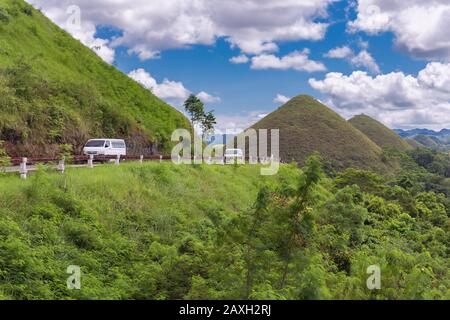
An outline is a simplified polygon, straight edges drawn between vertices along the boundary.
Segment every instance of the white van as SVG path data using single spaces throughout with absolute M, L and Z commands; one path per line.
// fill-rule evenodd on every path
M 88 141 L 84 147 L 83 150 L 84 155 L 105 155 L 110 156 L 108 155 L 115 156 L 119 155 L 122 156 L 126 156 L 127 152 L 125 141 L 120 139 L 111 139 L 105 138 L 107 139 L 93 139 Z
M 236 163 L 234 162 L 241 163 L 245 163 L 245 158 L 241 149 L 226 149 L 225 154 L 225 159 L 226 163 Z

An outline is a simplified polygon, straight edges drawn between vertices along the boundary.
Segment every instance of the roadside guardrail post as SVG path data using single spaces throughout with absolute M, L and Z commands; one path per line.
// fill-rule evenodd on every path
M 140 157 L 140 160 L 139 160 L 142 165 L 144 158 L 144 157 L 142 154 Z
M 89 155 L 88 164 L 88 168 L 94 168 L 94 155 L 90 154 L 92 155 Z
M 60 161 L 59 159 L 58 167 L 57 165 L 57 170 L 63 174 L 65 170 L 65 157 L 63 157 Z
M 115 165 L 120 165 L 120 155 L 117 155 L 115 161 Z
M 24 180 L 27 179 L 27 172 L 28 174 L 27 163 L 28 159 L 25 157 L 21 159 L 23 160 L 22 161 L 20 165 L 20 178 Z

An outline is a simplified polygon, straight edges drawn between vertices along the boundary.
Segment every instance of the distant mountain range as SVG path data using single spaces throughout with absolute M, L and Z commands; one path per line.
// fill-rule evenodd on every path
M 216 145 L 223 144 L 225 145 L 232 141 L 235 136 L 236 135 L 230 134 L 215 134 L 206 137 L 205 141 L 207 144 L 208 145 Z
M 397 129 L 393 131 L 395 131 L 409 143 L 415 147 L 426 147 L 442 151 L 450 151 L 450 129 L 443 129 L 440 131 L 435 131 L 427 129 L 417 129 L 407 130 Z
M 450 129 L 443 129 L 439 132 L 427 129 L 413 129 L 409 130 L 395 129 L 394 131 L 404 138 L 413 137 L 419 135 L 432 136 L 437 137 L 450 136 Z

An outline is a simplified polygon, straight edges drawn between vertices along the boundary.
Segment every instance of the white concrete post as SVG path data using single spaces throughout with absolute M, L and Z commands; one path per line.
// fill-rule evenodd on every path
M 63 157 L 60 161 L 59 159 L 58 167 L 57 165 L 57 170 L 63 174 L 65 171 L 65 157 Z
M 163 160 L 163 157 L 164 156 L 160 155 L 160 164 Z
M 120 155 L 117 155 L 115 161 L 115 165 L 120 165 Z
M 25 157 L 21 159 L 23 160 L 22 161 L 20 165 L 20 178 L 24 180 L 27 179 L 27 175 L 28 171 L 27 166 L 27 158 Z
M 142 154 L 140 157 L 140 160 L 139 160 L 142 165 L 144 158 L 144 157 Z
M 88 164 L 87 162 L 88 168 L 94 168 L 94 155 L 90 154 L 92 155 L 89 155 Z

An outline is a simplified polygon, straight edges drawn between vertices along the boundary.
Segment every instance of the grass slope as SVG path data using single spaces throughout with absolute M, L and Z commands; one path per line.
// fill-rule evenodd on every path
M 417 141 L 413 138 L 405 138 L 405 140 L 411 147 L 416 148 L 421 148 L 426 147 L 426 146 Z
M 413 138 L 413 140 L 426 147 L 433 149 L 437 149 L 439 146 L 439 140 L 435 137 L 423 135 L 418 135 Z
M 23 274 L 11 280 L 0 275 L 0 299 L 65 298 L 92 299 L 137 299 L 165 297 L 157 278 L 170 277 L 170 269 L 177 253 L 174 242 L 189 241 L 189 233 L 206 241 L 210 240 L 209 230 L 214 227 L 214 221 L 221 221 L 241 210 L 249 208 L 254 203 L 260 183 L 268 183 L 278 177 L 261 177 L 258 166 L 233 167 L 227 166 L 178 166 L 168 163 L 123 164 L 119 167 L 106 165 L 92 169 L 68 169 L 64 175 L 42 171 L 32 175 L 27 181 L 22 181 L 16 176 L 0 176 L 0 269 L 3 274 Z M 83 290 L 66 290 L 66 267 L 73 264 L 82 266 L 83 278 Z M 182 283 L 173 279 L 180 288 Z
M 411 146 L 397 134 L 392 130 L 387 127 L 381 123 L 370 117 L 365 115 L 358 115 L 349 120 L 350 123 L 373 141 L 379 146 L 383 148 L 384 147 L 393 148 L 397 150 L 404 151 L 410 150 Z
M 24 182 L 17 175 L 0 177 L 0 299 L 225 299 L 229 300 L 256 299 L 448 299 L 450 295 L 448 247 L 449 221 L 447 214 L 450 204 L 443 194 L 421 191 L 427 173 L 412 162 L 401 182 L 389 181 L 373 173 L 350 169 L 333 180 L 322 177 L 317 166 L 310 166 L 302 171 L 293 165 L 282 165 L 277 176 L 260 176 L 259 166 L 179 166 L 168 163 L 125 163 L 120 166 L 107 165 L 90 169 L 68 169 L 65 174 L 40 170 Z M 367 267 L 374 264 L 380 265 L 383 277 L 383 290 L 367 291 Z M 81 290 L 68 290 L 66 286 L 68 265 L 76 265 L 81 267 Z M 309 177 L 318 177 L 319 184 L 309 188 L 306 196 L 298 192 L 310 181 Z M 251 273 L 252 282 L 250 292 L 248 278 Z M 286 285 L 279 285 L 282 278 L 286 278 Z M 408 190 L 401 187 L 397 183 L 408 185 Z M 292 249 L 297 254 L 286 257 Z M 299 201 L 306 204 L 304 208 L 298 206 Z
M 13 155 L 25 154 L 30 155 L 56 154 L 60 144 L 72 144 L 77 152 L 88 138 L 106 136 L 124 137 L 128 139 L 132 152 L 148 152 L 150 144 L 156 144 L 163 151 L 168 151 L 170 147 L 170 135 L 175 128 L 189 128 L 189 122 L 182 114 L 156 97 L 150 92 L 111 65 L 106 64 L 97 55 L 54 24 L 42 14 L 23 1 L 0 0 L 0 139 L 6 141 L 7 150 Z
M 251 127 L 257 129 L 280 129 L 280 155 L 282 160 L 288 161 L 295 160 L 303 165 L 305 159 L 314 152 L 318 151 L 323 158 L 331 162 L 335 168 L 343 168 L 352 166 L 382 170 L 386 168 L 381 159 L 382 150 L 375 143 L 333 111 L 313 98 L 302 94 L 292 99 L 283 106 Z

